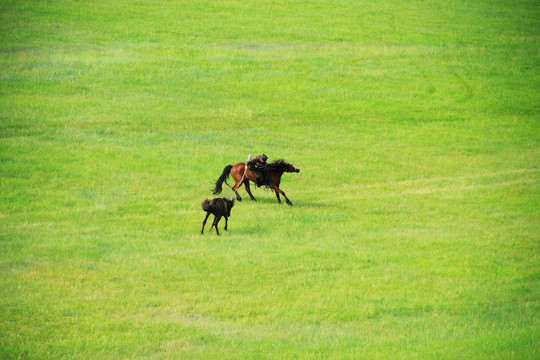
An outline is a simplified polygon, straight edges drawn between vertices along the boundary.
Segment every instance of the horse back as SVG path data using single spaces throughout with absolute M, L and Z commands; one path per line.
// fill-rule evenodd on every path
M 241 162 L 232 166 L 231 172 L 231 176 L 238 182 L 242 180 L 243 177 L 249 180 L 253 181 L 254 177 L 253 173 L 247 168 L 246 163 L 247 162 Z

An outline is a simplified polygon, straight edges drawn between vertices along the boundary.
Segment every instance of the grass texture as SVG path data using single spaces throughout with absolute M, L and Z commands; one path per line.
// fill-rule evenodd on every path
M 540 332 L 540 151 L 540 9 L 537 1 L 462 0 L 354 1 L 0 1 L 0 352 L 3 359 L 538 359 Z M 225 166 L 264 152 L 272 161 L 284 157 L 302 172 L 283 176 L 281 187 L 296 206 L 278 205 L 273 192 L 254 188 L 255 203 L 240 189 L 244 201 L 234 206 L 228 232 L 199 234 L 204 215 L 200 205 Z

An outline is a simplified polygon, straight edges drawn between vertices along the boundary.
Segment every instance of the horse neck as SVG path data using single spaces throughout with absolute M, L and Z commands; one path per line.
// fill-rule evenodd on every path
M 276 182 L 278 185 L 282 176 L 285 171 L 286 170 L 277 170 L 275 171 L 270 172 L 272 180 L 272 182 Z

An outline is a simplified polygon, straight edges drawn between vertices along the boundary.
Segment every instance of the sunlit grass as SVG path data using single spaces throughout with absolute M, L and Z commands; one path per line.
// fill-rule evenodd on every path
M 536 359 L 539 352 L 539 245 L 538 8 L 533 2 L 336 2 L 105 2 L 5 1 L 0 6 L 0 250 L 0 358 L 60 358 L 395 359 Z M 256 201 L 236 202 L 227 232 L 199 234 L 204 214 L 200 206 L 225 166 L 264 152 L 273 160 L 284 157 L 302 171 L 283 175 L 281 187 L 296 206 L 278 205 L 274 192 L 255 187 Z

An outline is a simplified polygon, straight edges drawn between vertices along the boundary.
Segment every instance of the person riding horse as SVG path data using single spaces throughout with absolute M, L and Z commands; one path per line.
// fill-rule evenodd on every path
M 271 185 L 270 172 L 266 170 L 267 165 L 267 161 L 268 157 L 264 154 L 250 158 L 245 165 L 256 175 L 256 185 L 259 187 L 265 185 L 268 189 Z
M 262 155 L 251 158 L 246 162 L 242 162 L 232 165 L 232 164 L 225 166 L 222 173 L 217 180 L 214 187 L 211 191 L 215 194 L 221 193 L 223 189 L 223 183 L 227 183 L 227 180 L 231 175 L 236 184 L 231 188 L 239 202 L 243 200 L 236 190 L 241 186 L 244 185 L 246 191 L 252 200 L 256 200 L 252 194 L 249 186 L 250 181 L 255 183 L 259 186 L 265 185 L 270 187 L 275 193 L 278 201 L 281 205 L 280 195 L 284 197 L 288 205 L 293 206 L 292 202 L 288 199 L 284 191 L 279 187 L 281 178 L 284 173 L 299 173 L 300 169 L 295 167 L 290 163 L 282 159 L 266 164 L 267 156 L 263 154 Z

